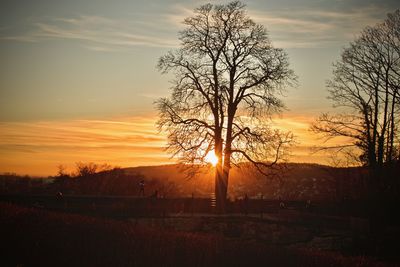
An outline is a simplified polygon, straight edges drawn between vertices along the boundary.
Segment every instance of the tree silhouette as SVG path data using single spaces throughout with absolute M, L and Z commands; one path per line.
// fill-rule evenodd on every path
M 270 126 L 271 115 L 281 110 L 284 106 L 278 96 L 286 86 L 295 82 L 296 78 L 289 66 L 286 53 L 281 49 L 274 48 L 270 42 L 265 28 L 261 25 L 254 23 L 246 14 L 244 5 L 237 1 L 225 5 L 204 5 L 194 10 L 194 15 L 184 20 L 185 29 L 180 32 L 179 38 L 181 42 L 180 48 L 166 54 L 159 59 L 158 68 L 162 73 L 173 72 L 175 76 L 171 97 L 161 99 L 157 102 L 160 115 L 158 123 L 160 129 L 167 131 L 169 140 L 167 150 L 184 162 L 194 164 L 203 163 L 206 156 L 213 149 L 218 159 L 215 169 L 215 192 L 218 212 L 224 212 L 227 193 L 229 173 L 232 165 L 244 160 L 251 161 L 259 172 L 266 173 L 264 169 L 272 166 L 281 159 L 293 138 L 291 133 L 284 133 Z
M 318 133 L 322 133 L 328 139 L 339 137 L 349 137 L 351 142 L 333 148 L 344 152 L 348 148 L 354 152 L 354 147 L 359 148 L 358 160 L 365 165 L 370 166 L 376 174 L 380 173 L 384 163 L 389 163 L 399 158 L 399 141 L 400 97 L 399 93 L 400 81 L 400 9 L 393 13 L 388 15 L 388 19 L 374 27 L 368 27 L 364 29 L 359 37 L 343 50 L 341 57 L 334 65 L 333 77 L 327 84 L 331 99 L 336 107 L 342 108 L 343 112 L 333 115 L 326 113 L 321 115 L 312 126 L 312 130 Z

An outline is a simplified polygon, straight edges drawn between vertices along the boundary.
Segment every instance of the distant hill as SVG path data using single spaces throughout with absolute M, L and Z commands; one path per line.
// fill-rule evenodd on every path
M 250 197 L 262 197 L 272 199 L 282 198 L 296 200 L 336 200 L 341 198 L 356 197 L 360 196 L 365 193 L 365 180 L 367 175 L 365 169 L 356 167 L 352 168 L 335 168 L 317 164 L 292 163 L 284 165 L 278 165 L 277 175 L 273 173 L 268 177 L 263 176 L 256 171 L 248 164 L 243 164 L 239 167 L 233 167 L 230 174 L 228 194 L 232 198 L 238 198 L 242 197 L 246 194 Z M 183 170 L 181 165 L 164 165 L 162 166 L 154 166 L 127 168 L 123 169 L 127 175 L 143 175 L 147 181 L 151 183 L 155 181 L 160 182 L 164 186 L 161 190 L 168 191 L 168 195 L 190 196 L 193 192 L 194 196 L 208 197 L 214 192 L 214 172 L 212 168 L 204 167 L 200 169 L 200 174 L 189 179 Z
M 65 176 L 39 180 L 13 175 L 0 175 L 0 194 L 18 193 L 31 194 L 55 194 L 60 191 L 65 194 L 86 195 L 110 195 L 135 196 L 139 194 L 139 184 L 140 180 L 145 180 L 145 195 L 150 196 L 156 193 L 160 196 L 171 197 L 198 197 L 211 197 L 214 191 L 214 168 L 205 166 L 198 168 L 199 174 L 190 178 L 182 167 L 187 167 L 187 165 L 176 165 L 149 166 L 115 169 L 75 177 Z M 278 170 L 272 171 L 268 177 L 263 176 L 259 173 L 249 164 L 242 164 L 231 169 L 228 190 L 228 194 L 231 199 L 242 198 L 246 194 L 251 198 L 299 200 L 329 201 L 363 197 L 367 192 L 367 186 L 368 172 L 366 168 L 359 167 L 347 168 L 336 168 L 315 164 L 290 163 L 285 165 L 277 165 Z

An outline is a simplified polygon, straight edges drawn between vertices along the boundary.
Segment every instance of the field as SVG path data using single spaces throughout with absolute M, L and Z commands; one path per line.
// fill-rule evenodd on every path
M 362 256 L 352 257 L 346 257 L 337 253 L 308 249 L 296 249 L 270 245 L 252 240 L 240 240 L 230 239 L 217 234 L 195 233 L 146 227 L 127 221 L 91 217 L 19 206 L 12 204 L 0 203 L 0 234 L 2 238 L 1 247 L 2 255 L 1 260 L 2 266 L 393 266 L 388 264 L 380 263 L 371 258 Z
M 396 247 L 400 234 L 396 199 L 389 196 L 380 204 L 363 197 L 365 177 L 363 168 L 339 169 L 309 164 L 291 164 L 286 174 L 285 183 L 280 187 L 277 180 L 264 182 L 252 174 L 244 175 L 243 170 L 233 169 L 230 185 L 232 195 L 227 203 L 227 213 L 223 216 L 216 215 L 212 199 L 212 180 L 208 175 L 187 180 L 176 165 L 119 169 L 78 177 L 63 176 L 44 179 L 34 179 L 12 175 L 0 175 L 0 232 L 2 239 L 2 260 L 6 266 L 212 266 L 391 266 L 400 260 Z M 143 178 L 146 182 L 146 196 L 138 196 L 138 184 Z M 242 197 L 248 194 L 250 198 L 246 200 Z

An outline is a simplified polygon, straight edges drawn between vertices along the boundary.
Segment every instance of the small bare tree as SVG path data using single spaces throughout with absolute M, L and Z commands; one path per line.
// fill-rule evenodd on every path
M 81 177 L 87 177 L 96 173 L 98 169 L 99 166 L 96 164 L 92 162 L 85 163 L 81 162 L 76 162 L 76 176 Z
M 399 93 L 400 79 L 400 11 L 389 14 L 387 19 L 374 27 L 368 27 L 363 30 L 360 36 L 346 48 L 342 52 L 341 59 L 334 64 L 333 78 L 327 84 L 331 100 L 333 101 L 335 107 L 343 108 L 344 112 L 333 115 L 325 113 L 321 115 L 311 127 L 313 131 L 324 134 L 327 139 L 338 137 L 347 137 L 352 141 L 332 148 L 337 150 L 349 152 L 348 147 L 354 151 L 354 147 L 358 148 L 358 160 L 365 165 L 370 166 L 378 174 L 384 163 L 389 163 L 399 158 L 399 143 L 400 97 Z
M 66 177 L 70 176 L 69 175 L 66 170 L 67 170 L 66 166 L 65 166 L 61 164 L 60 163 L 57 167 L 58 170 L 57 175 L 57 176 L 61 178 Z
M 285 106 L 277 96 L 285 86 L 294 82 L 296 78 L 289 66 L 287 57 L 284 51 L 273 47 L 270 42 L 265 28 L 253 22 L 246 14 L 243 3 L 236 1 L 225 5 L 204 5 L 194 11 L 194 15 L 184 20 L 185 29 L 180 34 L 181 47 L 160 58 L 158 68 L 164 73 L 173 71 L 175 75 L 171 97 L 160 99 L 157 106 L 161 116 L 158 122 L 159 127 L 168 133 L 168 151 L 185 163 L 201 164 L 210 151 L 214 151 L 218 159 L 215 170 L 215 192 L 218 212 L 224 212 L 227 193 L 230 166 L 244 160 L 250 161 L 261 172 L 266 173 L 264 169 L 273 165 L 283 157 L 287 146 L 292 140 L 292 135 L 270 128 L 270 119 L 272 114 L 280 111 Z

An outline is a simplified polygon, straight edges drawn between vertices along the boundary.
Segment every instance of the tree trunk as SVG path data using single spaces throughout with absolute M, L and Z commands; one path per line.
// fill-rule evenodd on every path
M 231 105 L 228 109 L 228 116 L 226 137 L 226 141 L 224 151 L 221 150 L 221 154 L 217 156 L 219 160 L 218 166 L 216 172 L 216 185 L 218 184 L 218 188 L 216 187 L 216 195 L 218 189 L 219 199 L 217 196 L 217 209 L 218 213 L 226 213 L 226 206 L 228 186 L 229 177 L 231 161 L 231 156 L 232 134 L 232 128 L 235 109 Z M 220 204 L 218 207 L 218 203 Z
M 393 93 L 392 103 L 391 108 L 391 115 L 390 128 L 389 139 L 389 143 L 388 148 L 389 146 L 388 155 L 388 162 L 390 162 L 391 163 L 394 159 L 393 154 L 395 130 L 395 120 L 394 120 L 396 113 L 395 108 L 396 98 L 397 88 Z
M 225 204 L 225 208 L 224 212 L 226 212 L 226 207 L 227 195 L 229 178 L 230 166 L 230 160 L 228 157 L 228 160 L 224 160 L 224 163 L 222 173 L 222 182 L 223 180 L 222 193 L 224 198 Z M 226 154 L 225 155 L 226 157 Z
M 374 112 L 374 116 L 372 125 L 373 129 L 373 133 L 371 146 L 370 149 L 372 153 L 373 150 L 373 155 L 371 154 L 371 158 L 373 161 L 368 163 L 374 168 L 375 168 L 375 164 L 377 163 L 377 153 L 376 149 L 378 134 L 378 124 L 379 104 L 379 92 L 378 88 L 375 88 L 375 93 L 374 100 L 375 104 L 373 112 Z
M 388 114 L 389 95 L 388 74 L 388 70 L 386 70 L 385 83 L 385 96 L 384 103 L 383 116 L 383 120 L 381 132 L 378 139 L 378 168 L 381 169 L 385 160 L 384 156 L 385 148 L 385 136 L 387 132 Z
M 222 214 L 226 212 L 226 201 L 227 185 L 226 185 L 223 173 L 223 167 L 222 146 L 222 139 L 219 133 L 217 137 L 216 135 L 215 149 L 215 153 L 217 158 L 218 158 L 218 162 L 215 169 L 215 189 L 216 207 L 216 211 L 218 214 Z
M 221 214 L 226 213 L 226 206 L 228 186 L 229 177 L 230 169 L 231 145 L 230 143 L 227 143 L 223 154 L 222 149 L 222 145 L 218 149 L 216 148 L 215 152 L 218 159 L 218 163 L 216 167 L 215 174 L 215 191 L 216 203 L 217 213 Z
M 215 174 L 215 187 L 216 207 L 216 211 L 218 214 L 222 214 L 226 213 L 226 206 L 227 186 L 227 180 L 222 170 L 222 166 L 219 167 L 217 166 Z
M 216 207 L 216 211 L 218 214 L 222 214 L 226 213 L 226 208 L 227 188 L 227 177 L 224 171 L 223 172 L 223 168 L 222 164 L 218 164 L 216 167 L 215 176 L 215 189 Z

